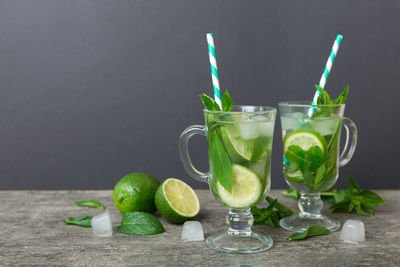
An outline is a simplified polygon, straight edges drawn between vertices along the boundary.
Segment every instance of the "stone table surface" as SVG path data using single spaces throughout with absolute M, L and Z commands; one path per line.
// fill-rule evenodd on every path
M 376 207 L 376 216 L 362 217 L 356 214 L 330 213 L 324 207 L 324 213 L 343 222 L 348 219 L 362 220 L 365 224 L 367 241 L 357 245 L 344 243 L 339 238 L 339 231 L 325 236 L 314 237 L 303 241 L 287 241 L 288 231 L 281 229 L 274 229 L 266 225 L 256 225 L 253 230 L 272 236 L 274 243 L 272 249 L 261 253 L 242 255 L 217 252 L 206 247 L 204 242 L 182 242 L 180 238 L 182 226 L 170 224 L 160 217 L 166 231 L 162 234 L 150 236 L 138 236 L 116 233 L 115 229 L 119 224 L 121 216 L 113 204 L 111 189 L 106 191 L 0 191 L 0 266 L 29 265 L 86 265 L 141 266 L 146 265 L 179 266 L 349 266 L 371 265 L 376 266 L 400 266 L 400 191 L 392 190 L 380 190 L 376 191 L 389 203 Z M 95 238 L 90 228 L 66 225 L 62 222 L 64 218 L 98 214 L 101 210 L 75 206 L 74 200 L 97 199 L 110 210 L 115 234 L 110 238 Z M 207 190 L 197 190 L 201 205 L 201 211 L 197 218 L 202 223 L 206 238 L 210 233 L 226 229 L 225 220 L 227 209 L 219 204 Z M 295 209 L 297 202 L 281 195 L 281 190 L 272 190 L 270 195 Z

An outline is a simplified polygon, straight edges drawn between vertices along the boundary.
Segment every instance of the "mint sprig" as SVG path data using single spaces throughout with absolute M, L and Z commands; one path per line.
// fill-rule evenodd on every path
M 265 224 L 269 225 L 274 228 L 276 228 L 280 227 L 279 223 L 280 219 L 291 215 L 296 213 L 297 212 L 293 210 L 286 206 L 281 203 L 279 203 L 277 199 L 274 199 L 268 196 L 267 195 L 266 199 L 269 203 L 269 206 L 265 208 L 259 208 L 255 206 L 251 208 L 251 211 L 253 215 L 255 225 L 256 224 Z
M 220 107 L 219 106 L 214 99 L 205 94 L 201 94 L 199 95 L 206 109 L 212 111 L 221 111 Z M 228 91 L 229 90 L 226 90 L 223 95 L 221 100 L 223 111 L 227 112 L 233 109 L 233 101 Z
M 361 190 L 356 182 L 351 175 L 349 179 L 349 184 L 350 184 L 348 189 L 337 189 L 330 192 L 322 192 L 321 197 L 322 201 L 327 204 L 331 204 L 329 208 L 331 210 L 334 212 L 344 211 L 350 213 L 355 210 L 358 215 L 364 216 L 368 216 L 375 213 L 373 209 L 374 206 L 381 205 L 385 204 L 387 201 L 383 200 L 378 194 L 370 190 L 365 189 Z M 293 188 L 289 187 L 283 194 L 291 198 L 300 199 L 300 193 Z
M 350 185 L 345 194 L 343 199 L 331 205 L 331 206 L 328 208 L 334 212 L 345 210 L 350 213 L 354 210 L 360 215 L 364 216 L 368 216 L 375 213 L 373 207 L 377 205 L 381 205 L 386 203 L 386 201 L 382 199 L 379 195 L 374 192 L 370 190 L 361 190 L 358 185 L 355 181 L 353 177 L 350 176 L 349 181 Z
M 312 236 L 327 235 L 331 233 L 332 232 L 328 229 L 322 226 L 310 226 L 306 231 L 299 233 L 295 233 L 289 236 L 288 239 L 289 241 L 296 240 L 302 240 Z
M 319 98 L 318 96 L 316 105 L 333 105 L 344 104 L 347 98 L 347 97 L 349 90 L 349 85 L 346 86 L 346 87 L 339 96 L 335 99 L 331 98 L 327 92 L 327 91 L 322 88 L 318 85 L 315 85 L 315 87 L 319 93 Z M 330 114 L 338 108 L 335 106 L 321 106 L 323 107 L 319 107 L 319 111 L 315 111 L 312 116 L 312 118 L 325 115 Z
M 334 100 L 330 98 L 330 97 L 326 90 L 325 90 L 318 85 L 315 85 L 316 89 L 320 92 L 319 96 L 317 100 L 317 104 L 320 105 L 338 104 L 342 104 L 346 101 L 349 90 L 349 85 L 346 86 L 346 87 L 338 97 L 338 98 Z

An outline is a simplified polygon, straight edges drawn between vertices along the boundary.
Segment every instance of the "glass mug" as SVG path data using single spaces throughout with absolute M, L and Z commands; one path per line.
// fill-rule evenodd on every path
M 357 141 L 357 129 L 355 123 L 348 118 L 344 117 L 345 104 L 323 105 L 311 105 L 305 101 L 298 101 L 294 102 L 279 102 L 279 109 L 282 127 L 283 147 L 283 171 L 285 179 L 288 185 L 300 192 L 301 196 L 298 202 L 300 213 L 281 219 L 280 224 L 285 229 L 297 232 L 305 231 L 311 225 L 321 225 L 332 231 L 340 229 L 340 222 L 320 214 L 323 204 L 320 197 L 320 193 L 328 190 L 337 182 L 340 167 L 346 165 L 354 154 Z M 342 124 L 346 130 L 345 146 L 339 155 Z
M 204 110 L 205 126 L 199 125 L 193 125 L 184 130 L 179 139 L 179 151 L 181 160 L 185 170 L 194 179 L 201 182 L 207 182 L 215 199 L 230 209 L 226 219 L 229 226 L 227 231 L 216 233 L 206 239 L 206 246 L 219 251 L 234 253 L 252 253 L 266 250 L 272 247 L 273 241 L 269 236 L 256 233 L 251 230 L 253 219 L 250 208 L 263 200 L 270 190 L 270 177 L 271 155 L 274 126 L 277 111 L 275 108 L 260 106 L 234 106 L 230 112 Z M 190 137 L 197 134 L 207 136 L 210 172 L 204 173 L 194 167 L 189 157 L 188 144 Z

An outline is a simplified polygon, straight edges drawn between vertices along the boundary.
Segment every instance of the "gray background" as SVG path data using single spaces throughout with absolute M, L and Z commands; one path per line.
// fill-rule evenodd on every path
M 222 88 L 228 88 L 236 104 L 254 104 L 275 106 L 282 100 L 311 99 L 314 93 L 313 85 L 318 82 L 337 32 L 342 33 L 344 38 L 326 87 L 333 95 L 337 95 L 348 83 L 351 88 L 345 113 L 357 123 L 359 131 L 359 145 L 352 161 L 341 169 L 339 185 L 346 186 L 348 175 L 353 175 L 362 187 L 381 188 L 400 188 L 398 173 L 398 150 L 400 146 L 398 110 L 400 69 L 398 64 L 400 53 L 400 2 L 392 0 L 380 1 L 364 0 L 358 1 L 235 1 L 198 0 L 89 1 L 55 0 L 15 1 L 0 1 L 0 189 L 99 189 L 112 188 L 116 181 L 126 173 L 139 171 L 151 173 L 161 181 L 168 177 L 179 177 L 198 189 L 207 186 L 191 180 L 184 172 L 179 160 L 177 146 L 178 137 L 185 127 L 203 122 L 199 93 L 212 93 L 205 33 L 214 32 Z M 286 187 L 281 171 L 281 148 L 280 123 L 278 119 L 276 126 L 272 171 L 272 186 L 277 189 Z M 190 146 L 194 163 L 204 170 L 208 167 L 205 139 L 196 136 Z

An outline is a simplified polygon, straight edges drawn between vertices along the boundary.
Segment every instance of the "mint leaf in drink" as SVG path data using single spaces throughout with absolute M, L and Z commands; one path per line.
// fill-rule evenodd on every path
M 266 197 L 267 201 L 269 202 L 269 206 L 265 208 L 259 208 L 255 206 L 251 208 L 251 211 L 253 215 L 255 225 L 256 224 L 267 224 L 274 228 L 276 228 L 280 227 L 279 223 L 280 219 L 291 215 L 296 213 L 295 211 L 284 205 L 278 202 L 279 201 L 268 196 Z
M 164 229 L 162 225 L 156 217 L 150 213 L 134 211 L 135 212 L 128 212 L 124 214 L 121 221 L 121 225 L 117 227 L 117 231 L 124 234 L 139 235 L 151 235 L 158 234 L 164 232 Z
M 201 94 L 200 97 L 206 109 L 212 111 L 220 111 L 220 107 L 219 106 L 215 101 L 214 99 L 205 94 Z
M 83 206 L 88 207 L 104 209 L 105 207 L 98 202 L 97 200 L 91 199 L 90 200 L 80 201 L 75 201 L 75 204 L 79 206 Z
M 228 192 L 232 193 L 233 175 L 232 164 L 218 135 L 216 132 L 212 131 L 213 132 L 209 132 L 209 137 L 211 141 L 211 146 L 210 157 L 212 164 L 212 169 L 214 177 L 216 177 L 220 183 Z
M 70 217 L 64 220 L 63 220 L 65 224 L 75 225 L 85 227 L 91 227 L 91 222 L 92 216 L 84 216 L 80 218 L 76 218 Z
M 221 109 L 214 99 L 205 94 L 201 94 L 199 95 L 206 109 L 212 111 L 221 111 Z M 221 102 L 223 111 L 227 112 L 231 110 L 233 107 L 233 101 L 227 89 L 222 96 Z
M 300 146 L 294 145 L 290 145 L 287 150 L 285 154 L 286 159 L 292 163 L 296 164 L 301 171 L 308 169 L 312 172 L 316 171 L 316 169 L 322 165 L 324 161 L 324 153 L 319 146 L 313 146 L 308 149 L 310 150 L 304 151 Z
M 341 191 L 341 196 L 334 197 L 336 202 L 329 207 L 333 212 L 346 211 L 350 214 L 354 209 L 360 216 L 368 216 L 374 213 L 373 207 L 377 205 L 382 205 L 386 203 L 379 195 L 369 190 L 361 190 L 358 185 L 355 181 L 353 177 L 350 176 L 349 180 L 350 186 L 345 192 Z
M 310 226 L 306 231 L 299 233 L 295 233 L 289 236 L 288 239 L 289 241 L 296 240 L 302 240 L 312 236 L 327 235 L 331 233 L 332 232 L 328 229 L 322 226 Z
M 339 104 L 343 104 L 347 98 L 348 93 L 349 89 L 349 85 L 346 86 L 346 87 L 336 100 L 331 99 L 331 98 L 327 92 L 327 91 L 322 88 L 318 85 L 316 84 L 315 86 L 316 88 L 319 92 L 320 93 L 318 98 L 317 100 L 317 104 L 320 105 Z
M 348 93 L 349 89 L 349 85 L 348 84 L 344 90 L 334 102 L 337 104 L 344 104 L 347 98 Z
M 315 85 L 316 88 L 319 92 L 319 96 L 318 98 L 320 99 L 320 103 L 323 104 L 331 104 L 331 100 L 329 94 L 323 89 L 318 85 Z
M 221 101 L 222 103 L 223 111 L 227 112 L 231 110 L 233 107 L 233 102 L 228 91 L 229 90 L 226 90 L 222 97 L 222 101 Z

